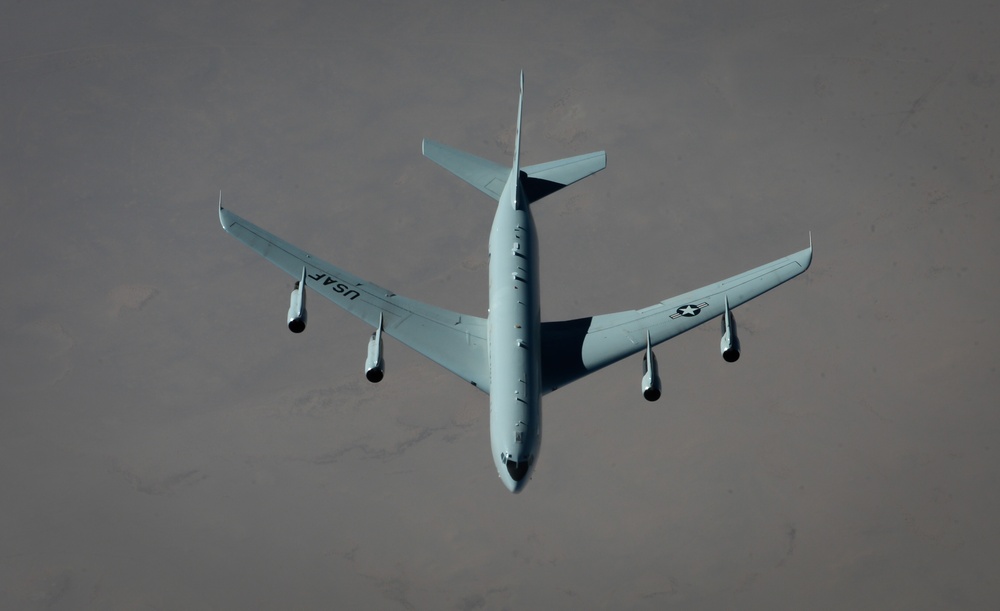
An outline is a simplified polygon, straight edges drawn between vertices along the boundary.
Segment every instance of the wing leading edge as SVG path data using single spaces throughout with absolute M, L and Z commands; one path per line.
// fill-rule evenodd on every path
M 652 346 L 661 343 L 723 314 L 727 297 L 730 310 L 772 289 L 806 271 L 812 260 L 811 238 L 809 248 L 724 280 L 641 309 L 565 321 L 542 323 L 542 370 L 543 392 L 547 393 L 645 349 L 647 331 Z
M 488 394 L 490 384 L 485 319 L 461 314 L 397 295 L 386 289 L 357 277 L 296 247 L 220 206 L 219 210 L 220 222 L 226 231 L 294 278 L 302 278 L 304 268 L 306 285 L 340 307 L 374 327 L 378 326 L 381 317 L 384 332 L 437 363 Z

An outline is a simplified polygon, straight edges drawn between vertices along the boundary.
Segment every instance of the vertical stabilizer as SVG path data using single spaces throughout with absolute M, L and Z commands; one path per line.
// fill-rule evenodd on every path
M 518 198 L 522 192 L 520 185 L 521 181 L 520 164 L 520 142 L 523 102 L 524 77 L 522 69 L 520 76 L 520 89 L 516 127 L 514 142 L 514 154 L 512 171 L 510 180 L 513 181 L 514 195 L 512 199 L 512 203 L 515 209 L 519 206 Z M 527 201 L 523 203 L 527 206 Z
M 422 149 L 425 156 L 498 202 L 505 201 L 517 208 L 539 200 L 581 179 L 605 168 L 606 157 L 603 151 L 543 163 L 520 168 L 520 148 L 523 111 L 524 78 L 523 70 L 520 74 L 520 91 L 515 129 L 513 163 L 505 166 L 427 139 L 423 141 Z M 503 200 L 506 189 L 510 189 L 510 200 Z
M 521 126 L 522 117 L 524 81 L 523 71 L 521 71 L 520 78 L 520 89 L 517 120 L 514 147 L 514 155 L 513 168 L 516 173 L 520 171 L 519 155 Z

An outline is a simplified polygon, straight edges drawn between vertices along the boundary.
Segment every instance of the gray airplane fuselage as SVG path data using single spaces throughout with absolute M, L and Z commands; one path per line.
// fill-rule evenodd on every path
M 488 346 L 490 370 L 490 430 L 493 458 L 501 480 L 510 492 L 518 492 L 526 485 L 537 460 L 541 437 L 540 305 L 539 298 L 538 243 L 533 217 L 515 167 L 499 201 L 489 240 L 489 287 Z

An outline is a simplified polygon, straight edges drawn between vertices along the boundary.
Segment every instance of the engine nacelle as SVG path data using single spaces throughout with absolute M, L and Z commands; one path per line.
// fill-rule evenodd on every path
M 643 397 L 648 401 L 655 401 L 659 399 L 661 395 L 661 386 L 656 359 L 651 347 L 648 332 L 647 333 L 647 343 L 646 352 L 643 358 L 642 367 L 643 367 L 642 388 Z
M 383 379 L 385 366 L 384 359 L 382 354 L 383 346 L 381 335 L 382 331 L 382 323 L 381 316 L 379 326 L 370 338 L 368 345 L 367 356 L 365 364 L 365 375 L 368 382 L 377 383 Z
M 728 298 L 726 298 L 725 311 L 722 320 L 722 338 L 720 344 L 720 351 L 725 361 L 731 363 L 737 361 L 740 356 L 740 342 L 737 333 L 737 329 L 735 319 L 729 307 Z
M 302 279 L 296 283 L 290 297 L 290 304 L 287 317 L 287 324 L 290 331 L 294 333 L 300 333 L 305 330 L 307 319 L 305 282 L 306 270 L 303 269 Z

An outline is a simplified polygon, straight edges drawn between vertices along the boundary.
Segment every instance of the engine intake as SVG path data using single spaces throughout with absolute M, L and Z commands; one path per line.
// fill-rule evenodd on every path
M 722 320 L 722 338 L 720 344 L 720 351 L 724 360 L 731 363 L 737 361 L 740 356 L 740 342 L 737 333 L 737 329 L 735 319 L 730 309 L 727 296 L 725 304 L 725 311 Z
M 290 296 L 290 304 L 287 317 L 287 324 L 290 331 L 294 333 L 301 333 L 306 328 L 307 317 L 305 289 L 306 285 L 306 271 L 304 267 L 301 280 L 296 282 L 293 290 Z

